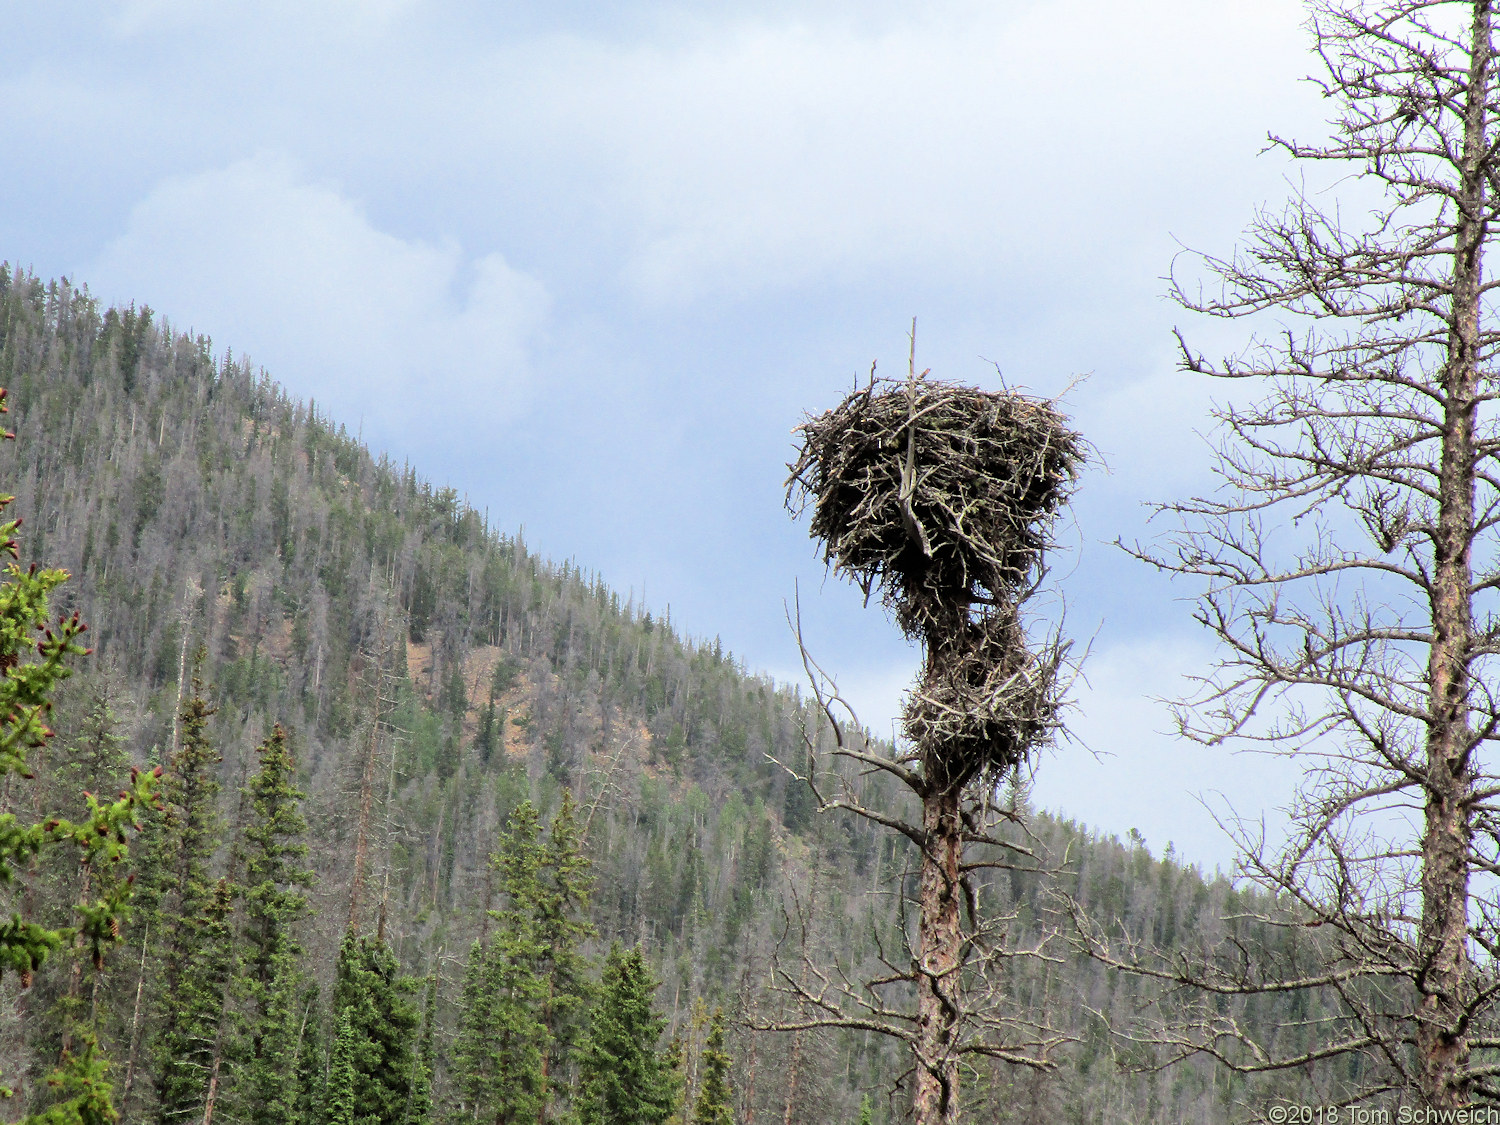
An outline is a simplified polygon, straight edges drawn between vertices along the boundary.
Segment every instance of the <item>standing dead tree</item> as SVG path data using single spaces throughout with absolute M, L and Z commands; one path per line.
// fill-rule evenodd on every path
M 358 934 L 367 911 L 365 897 L 370 874 L 371 850 L 377 846 L 376 801 L 382 787 L 387 795 L 380 804 L 386 860 L 380 904 L 377 911 L 377 935 L 384 940 L 386 903 L 389 887 L 390 847 L 394 834 L 390 819 L 391 798 L 395 775 L 396 736 L 400 733 L 391 723 L 397 703 L 398 662 L 405 663 L 407 624 L 388 587 L 383 598 L 372 608 L 371 635 L 365 655 L 370 708 L 367 730 L 360 736 L 361 752 L 358 760 L 359 794 L 355 817 L 347 931 Z M 371 590 L 377 589 L 372 571 Z M 386 772 L 383 787 L 380 772 Z
M 1438 1111 L 1500 1098 L 1496 877 L 1500 872 L 1500 779 L 1490 758 L 1500 722 L 1494 679 L 1500 634 L 1495 597 L 1500 585 L 1500 450 L 1495 353 L 1500 334 L 1483 256 L 1493 238 L 1500 175 L 1500 103 L 1490 0 L 1316 3 L 1311 18 L 1324 95 L 1337 106 L 1332 140 L 1315 146 L 1273 137 L 1272 144 L 1295 158 L 1353 168 L 1352 181 L 1380 193 L 1361 223 L 1301 192 L 1282 211 L 1261 213 L 1232 259 L 1203 259 L 1222 287 L 1206 296 L 1174 281 L 1174 295 L 1188 309 L 1224 318 L 1257 317 L 1278 327 L 1218 363 L 1181 344 L 1184 369 L 1260 387 L 1259 402 L 1219 408 L 1218 491 L 1159 509 L 1178 525 L 1165 546 L 1133 550 L 1158 568 L 1205 582 L 1196 617 L 1216 636 L 1223 657 L 1177 716 L 1183 734 L 1211 745 L 1230 741 L 1308 762 L 1284 846 L 1267 846 L 1263 830 L 1238 828 L 1242 874 L 1276 898 L 1262 920 L 1263 947 L 1208 948 L 1195 960 L 1153 956 L 1092 925 L 1081 931 L 1095 954 L 1210 998 L 1148 1032 L 1180 1054 L 1205 1053 L 1241 1072 L 1321 1072 L 1343 1101 L 1390 1091 Z M 1278 1043 L 1256 1038 L 1234 1016 L 1234 997 L 1280 995 L 1318 1016 Z
M 903 632 L 923 643 L 923 669 L 904 710 L 906 748 L 886 756 L 856 736 L 852 713 L 803 648 L 817 703 L 833 728 L 834 756 L 899 783 L 921 804 L 919 822 L 862 803 L 855 780 L 829 774 L 839 793 L 816 785 L 815 761 L 807 771 L 821 810 L 845 809 L 898 832 L 919 851 L 914 934 L 904 925 L 907 959 L 882 952 L 886 973 L 874 980 L 856 980 L 841 969 L 780 974 L 807 1016 L 793 1027 L 837 1026 L 878 1032 L 902 1039 L 911 1050 L 914 1118 L 921 1125 L 951 1125 L 959 1120 L 960 1063 L 981 1056 L 1044 1069 L 1062 1036 L 1014 1015 L 1000 994 L 1002 960 L 1022 952 L 998 940 L 997 921 L 982 911 L 977 878 L 985 869 L 1027 863 L 1029 850 L 1000 833 L 994 797 L 998 781 L 1058 731 L 1065 644 L 1054 634 L 1036 648 L 1028 643 L 1023 606 L 1040 581 L 1051 522 L 1068 497 L 1083 457 L 1082 443 L 1049 401 L 926 380 L 912 364 L 906 381 L 871 380 L 830 411 L 799 426 L 802 444 L 788 483 L 788 505 L 796 512 L 812 507 L 811 533 L 822 541 L 825 561 L 860 584 L 867 597 L 878 590 Z M 816 754 L 817 732 L 806 734 L 810 759 Z

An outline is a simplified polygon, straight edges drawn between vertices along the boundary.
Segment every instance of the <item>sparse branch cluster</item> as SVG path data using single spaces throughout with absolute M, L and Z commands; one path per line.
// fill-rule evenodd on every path
M 914 376 L 903 382 L 875 381 L 849 395 L 836 408 L 799 426 L 803 444 L 790 472 L 788 502 L 798 509 L 811 505 L 810 533 L 822 541 L 825 561 L 854 579 L 868 596 L 878 589 L 904 632 L 923 641 L 927 662 L 906 714 L 906 733 L 923 754 L 929 784 L 963 786 L 981 769 L 1008 770 L 1055 728 L 1057 720 L 1056 674 L 1063 650 L 1051 644 L 1040 654 L 1028 651 L 1019 611 L 1041 566 L 1051 519 L 1068 497 L 1084 454 L 1081 442 L 1050 404 L 1021 395 L 939 383 Z
M 975 874 L 1005 862 L 965 854 L 972 845 L 999 845 L 1014 857 L 1027 851 L 994 836 L 993 796 L 997 779 L 1021 764 L 1057 730 L 1065 644 L 1055 635 L 1033 650 L 1024 629 L 1023 606 L 1040 581 L 1051 521 L 1070 493 L 1085 450 L 1052 404 L 1020 395 L 928 381 L 913 363 L 905 382 L 875 381 L 799 428 L 802 444 L 788 483 L 788 506 L 812 508 L 811 533 L 822 541 L 825 560 L 871 595 L 878 589 L 903 631 L 924 644 L 923 670 L 907 701 L 903 726 L 912 749 L 890 760 L 846 739 L 836 691 L 802 648 L 817 702 L 833 727 L 836 755 L 899 780 L 921 803 L 920 823 L 871 807 L 848 783 L 837 798 L 818 792 L 822 808 L 844 808 L 900 832 L 920 847 L 915 925 L 901 927 L 902 951 L 880 952 L 881 970 L 858 986 L 846 966 L 831 974 L 805 961 L 798 973 L 782 973 L 790 991 L 812 1015 L 793 1027 L 835 1026 L 877 1031 L 906 1040 L 912 1052 L 913 1112 L 919 1125 L 957 1122 L 960 1112 L 960 1061 L 976 1055 L 1044 1070 L 1062 1037 L 997 999 L 999 969 L 1007 957 L 1040 951 L 1008 948 L 1003 918 L 984 917 Z
M 1174 278 L 1173 295 L 1191 311 L 1278 325 L 1233 356 L 1214 362 L 1180 340 L 1185 371 L 1257 385 L 1253 400 L 1220 407 L 1219 490 L 1159 510 L 1176 525 L 1164 542 L 1132 549 L 1144 561 L 1203 583 L 1197 616 L 1219 641 L 1222 658 L 1177 713 L 1184 734 L 1210 744 L 1232 739 L 1308 761 L 1284 842 L 1269 842 L 1264 828 L 1235 823 L 1245 877 L 1276 895 L 1286 911 L 1259 919 L 1303 938 L 1299 960 L 1284 948 L 1215 947 L 1196 959 L 1162 958 L 1127 934 L 1080 927 L 1089 951 L 1116 965 L 1207 996 L 1299 995 L 1312 1012 L 1303 1036 L 1271 1043 L 1244 1032 L 1229 1008 L 1168 1004 L 1152 1035 L 1183 1053 L 1203 1052 L 1241 1070 L 1276 1070 L 1315 1062 L 1338 1097 L 1353 1101 L 1392 1089 L 1439 1110 L 1500 1097 L 1491 1045 L 1497 1040 L 1494 907 L 1495 838 L 1484 831 L 1497 785 L 1491 754 L 1500 719 L 1493 687 L 1500 478 L 1494 355 L 1499 336 L 1483 261 L 1494 224 L 1500 131 L 1491 4 L 1485 0 L 1316 4 L 1312 22 L 1327 97 L 1338 106 L 1333 140 L 1315 145 L 1272 137 L 1293 158 L 1354 165 L 1357 180 L 1379 193 L 1359 220 L 1301 190 L 1283 210 L 1261 212 L 1235 256 L 1200 260 L 1220 288 L 1203 296 Z

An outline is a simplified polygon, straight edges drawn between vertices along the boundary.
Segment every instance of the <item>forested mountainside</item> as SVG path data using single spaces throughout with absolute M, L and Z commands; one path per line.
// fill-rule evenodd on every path
M 0 267 L 0 374 L 16 439 L 0 448 L 0 485 L 23 518 L 21 559 L 69 569 L 52 609 L 83 614 L 94 651 L 62 695 L 36 787 L 4 793 L 9 809 L 69 814 L 87 789 L 112 792 L 131 765 L 163 767 L 163 814 L 148 819 L 132 853 L 140 900 L 100 967 L 60 953 L 29 983 L 7 974 L 0 1016 L 0 1068 L 32 1112 L 59 1095 L 45 1081 L 84 1009 L 96 1028 L 125 1121 L 257 1120 L 477 1120 L 505 1075 L 482 1074 L 483 1034 L 529 1027 L 544 1084 L 528 1120 L 587 1116 L 589 1057 L 576 1036 L 601 996 L 646 990 L 664 1024 L 661 1059 L 684 1122 L 726 1071 L 733 1122 L 900 1121 L 902 1053 L 866 1031 L 754 1032 L 782 1009 L 772 972 L 774 950 L 806 929 L 812 947 L 866 963 L 897 928 L 906 850 L 866 821 L 815 816 L 807 790 L 773 761 L 806 762 L 800 730 L 814 719 L 799 691 L 750 673 L 715 641 L 689 637 L 570 563 L 553 564 L 409 467 L 373 457 L 338 424 L 203 339 L 186 338 L 146 309 L 102 309 L 81 290 Z M 1007 977 L 1014 1004 L 1045 1016 L 1066 1038 L 1051 1074 L 985 1068 L 971 1076 L 973 1121 L 1204 1122 L 1224 1120 L 1247 1089 L 1200 1062 L 1141 1074 L 1104 1025 L 1139 1008 L 1143 985 L 1103 970 L 1056 938 L 1051 960 L 1015 959 Z M 1058 876 L 996 871 L 985 885 L 987 908 L 1012 913 L 1013 945 L 1025 945 L 1059 923 L 1049 886 L 1165 946 L 1242 925 L 1231 885 L 1053 816 L 1032 814 L 1031 844 Z M 536 1013 L 481 1008 L 487 951 L 523 940 L 577 952 L 571 968 L 554 963 Z M 246 933 L 283 960 L 282 1040 L 270 1033 L 272 954 L 249 984 L 202 952 L 234 948 Z M 38 863 L 7 893 L 60 913 L 77 893 L 78 871 Z M 1268 1000 L 1236 1001 L 1239 1018 L 1297 1035 L 1299 1018 Z M 263 1082 L 279 1065 L 288 1084 L 271 1118 Z M 180 860 L 194 831 L 202 862 Z M 726 1012 L 721 1057 L 711 1015 Z M 865 781 L 869 803 L 898 800 Z

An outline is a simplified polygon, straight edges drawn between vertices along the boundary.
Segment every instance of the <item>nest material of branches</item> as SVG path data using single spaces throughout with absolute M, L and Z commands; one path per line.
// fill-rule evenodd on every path
M 903 716 L 903 732 L 919 747 L 940 752 L 929 761 L 943 768 L 950 783 L 963 784 L 980 773 L 1006 771 L 1024 761 L 1031 750 L 1049 740 L 1058 726 L 1060 707 L 1058 670 L 1064 654 L 1056 644 L 1039 656 L 1029 650 L 1014 608 L 1005 605 L 985 614 L 965 627 L 963 634 L 931 653 L 923 677 L 908 697 Z
M 857 580 L 867 596 L 878 586 L 908 635 L 929 635 L 953 628 L 953 607 L 998 600 L 1027 581 L 1045 546 L 1045 525 L 1066 499 L 1083 459 L 1082 442 L 1049 403 L 1017 394 L 922 380 L 876 382 L 847 396 L 837 407 L 797 427 L 803 441 L 797 459 L 789 467 L 787 502 L 796 510 L 814 506 L 810 532 L 824 543 L 824 560 Z

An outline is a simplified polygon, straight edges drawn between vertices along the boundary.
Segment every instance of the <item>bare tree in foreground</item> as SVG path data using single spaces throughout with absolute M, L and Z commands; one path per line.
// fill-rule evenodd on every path
M 1021 952 L 1003 945 L 1003 920 L 987 919 L 978 899 L 983 869 L 1026 862 L 1026 849 L 1000 836 L 994 798 L 998 780 L 1051 738 L 1058 726 L 1060 668 L 1066 648 L 1055 635 L 1035 651 L 1028 643 L 1022 609 L 1040 577 L 1050 523 L 1069 493 L 1082 457 L 1081 444 L 1049 402 L 928 381 L 913 366 L 906 382 L 876 381 L 800 427 L 802 445 L 787 487 L 790 506 L 812 506 L 811 532 L 823 542 L 826 561 L 858 582 L 868 595 L 878 588 L 901 628 L 924 645 L 922 675 L 909 697 L 903 724 L 910 747 L 887 757 L 839 720 L 853 715 L 803 649 L 818 705 L 832 725 L 835 756 L 900 783 L 921 805 L 919 822 L 865 804 L 856 780 L 832 770 L 824 777 L 840 791 L 815 787 L 820 810 L 846 809 L 902 834 L 919 852 L 914 934 L 903 925 L 904 949 L 882 951 L 883 973 L 872 980 L 808 964 L 781 977 L 807 1015 L 783 1028 L 844 1027 L 878 1032 L 905 1041 L 912 1055 L 913 1114 L 918 1125 L 952 1125 L 959 1120 L 961 1063 L 984 1057 L 1045 1069 L 1061 1036 L 1012 1014 L 1000 978 L 1003 959 Z M 809 756 L 816 755 L 817 733 L 807 733 Z M 804 781 L 816 785 L 815 761 Z
M 1203 1052 L 1244 1073 L 1310 1067 L 1350 1102 L 1388 1091 L 1437 1110 L 1500 1098 L 1496 882 L 1500 821 L 1492 753 L 1500 711 L 1495 694 L 1500 470 L 1495 400 L 1496 313 L 1483 259 L 1493 235 L 1500 145 L 1491 4 L 1486 0 L 1314 4 L 1311 21 L 1326 97 L 1338 107 L 1333 140 L 1318 146 L 1272 137 L 1273 145 L 1299 159 L 1352 167 L 1356 183 L 1380 189 L 1375 207 L 1360 223 L 1299 193 L 1280 212 L 1259 214 L 1234 258 L 1205 260 L 1223 287 L 1205 297 L 1174 283 L 1174 295 L 1188 309 L 1224 318 L 1260 317 L 1279 326 L 1219 363 L 1182 346 L 1184 369 L 1257 387 L 1258 402 L 1219 409 L 1218 491 L 1159 509 L 1179 524 L 1165 549 L 1135 549 L 1158 568 L 1205 581 L 1196 617 L 1218 638 L 1222 659 L 1177 717 L 1184 734 L 1208 744 L 1232 741 L 1308 761 L 1284 846 L 1268 847 L 1262 831 L 1239 829 L 1242 874 L 1277 898 L 1260 946 L 1222 945 L 1195 959 L 1155 956 L 1088 925 L 1083 931 L 1095 955 L 1195 990 L 1201 1001 L 1149 1032 L 1181 1055 Z M 1281 994 L 1311 1014 L 1271 1042 L 1250 1036 L 1231 999 Z

